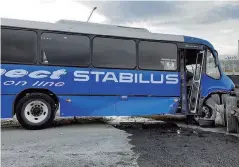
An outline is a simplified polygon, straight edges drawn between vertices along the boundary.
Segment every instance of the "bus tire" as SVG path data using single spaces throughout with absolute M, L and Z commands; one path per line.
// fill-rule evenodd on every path
M 16 116 L 18 121 L 25 129 L 32 130 L 38 130 L 43 129 L 49 127 L 52 123 L 55 117 L 54 104 L 54 100 L 49 96 L 45 94 L 41 93 L 32 93 L 25 96 L 20 99 L 16 106 Z

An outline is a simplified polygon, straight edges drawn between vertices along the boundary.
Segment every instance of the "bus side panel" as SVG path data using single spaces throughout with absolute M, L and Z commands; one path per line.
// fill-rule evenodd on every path
M 13 112 L 12 108 L 13 110 L 13 105 L 15 97 L 15 95 L 1 95 L 1 118 L 12 118 L 13 116 Z
M 116 111 L 118 115 L 125 116 L 140 116 L 147 115 L 166 114 L 175 114 L 178 106 L 177 98 L 167 97 L 129 97 L 126 99 L 122 100 L 122 98 L 121 97 L 117 97 L 120 98 L 117 100 L 116 107 Z
M 223 74 L 220 79 L 214 79 L 210 77 L 205 74 L 203 74 L 202 76 L 201 89 L 202 87 L 201 91 L 202 97 L 205 97 L 211 93 L 216 92 L 227 92 L 231 91 L 234 87 L 234 85 L 232 81 L 225 75 Z
M 91 80 L 85 82 L 80 80 L 85 77 L 79 78 L 73 76 L 79 76 L 79 71 L 85 71 L 87 72 L 91 69 L 87 68 L 77 68 L 67 67 L 47 66 L 25 65 L 1 64 L 1 78 L 2 94 L 17 94 L 26 89 L 32 88 L 36 88 L 47 89 L 51 91 L 56 94 L 90 94 L 90 84 Z
M 60 111 L 61 111 L 60 115 L 65 117 L 70 116 L 138 116 L 158 114 L 172 114 L 176 112 L 177 106 L 176 98 L 168 97 L 130 97 L 126 100 L 124 100 L 118 96 L 60 96 Z M 67 100 L 71 100 L 71 102 L 66 102 Z
M 129 70 L 123 70 L 103 69 L 92 69 L 92 71 L 97 71 L 106 73 L 111 74 L 106 77 L 100 76 L 100 82 L 91 81 L 90 91 L 92 95 L 147 95 L 167 97 L 173 97 L 180 96 L 180 74 L 177 72 L 154 71 Z M 105 83 L 104 78 L 108 78 Z
M 117 98 L 116 96 L 58 96 L 58 97 L 60 100 L 60 116 L 64 117 L 71 116 L 100 116 L 115 115 L 117 114 L 115 110 L 115 105 Z M 65 100 L 69 100 L 70 98 L 70 102 L 68 102 Z
M 180 96 L 180 87 L 179 72 L 148 71 L 132 70 L 97 69 L 66 67 L 46 66 L 24 65 L 11 65 L 3 64 L 1 67 L 1 76 L 2 94 L 17 94 L 26 89 L 33 88 L 40 88 L 47 89 L 58 95 L 107 95 L 149 95 L 167 97 L 171 96 L 172 97 Z

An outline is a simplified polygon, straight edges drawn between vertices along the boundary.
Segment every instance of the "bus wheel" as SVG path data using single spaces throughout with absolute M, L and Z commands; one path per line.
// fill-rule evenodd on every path
M 16 107 L 16 115 L 19 122 L 24 128 L 31 130 L 35 130 L 47 128 L 53 121 L 55 116 L 54 107 L 54 101 L 52 98 L 45 94 L 39 93 L 32 93 L 30 94 L 25 96 L 21 99 L 19 101 Z

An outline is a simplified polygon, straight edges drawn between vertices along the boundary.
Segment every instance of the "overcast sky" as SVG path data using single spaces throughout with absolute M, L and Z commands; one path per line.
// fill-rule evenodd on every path
M 232 1 L 228 2 L 224 1 L 203 1 L 199 2 L 191 1 L 150 1 L 140 1 L 136 2 L 132 1 L 89 1 L 67 0 L 1 0 L 0 17 L 50 22 L 54 22 L 60 19 L 66 19 L 82 21 L 86 21 L 93 7 L 97 5 L 97 9 L 90 19 L 91 22 L 94 22 L 108 24 L 113 24 L 146 28 L 152 32 L 185 35 L 193 36 L 209 40 L 216 48 L 222 58 L 226 56 L 238 56 L 239 24 L 239 1 Z

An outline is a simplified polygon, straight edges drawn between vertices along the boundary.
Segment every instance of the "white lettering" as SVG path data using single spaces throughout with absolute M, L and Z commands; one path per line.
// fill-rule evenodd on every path
M 133 74 L 129 73 L 120 73 L 119 76 L 119 82 L 126 83 L 132 83 L 133 81 Z
M 49 83 L 49 87 L 50 86 L 54 85 L 54 82 L 47 82 L 43 84 L 43 86 L 47 86 Z
M 49 87 L 53 86 L 60 87 L 64 85 L 66 83 L 62 82 L 58 82 L 56 83 L 52 82 L 48 82 L 42 81 L 43 82 L 38 81 L 36 82 L 31 86 L 40 86 L 44 87 L 49 86 Z
M 61 70 L 54 71 L 52 75 L 49 77 L 52 79 L 60 79 L 61 74 L 62 75 L 65 75 L 66 74 L 66 70 L 65 69 L 61 69 Z
M 7 81 L 3 83 L 5 84 L 3 85 L 12 85 L 16 82 L 12 81 Z
M 114 73 L 112 72 L 107 72 L 102 81 L 102 82 L 106 82 L 107 80 L 111 81 L 118 82 L 118 81 Z
M 161 74 L 157 75 L 158 77 L 155 76 L 154 73 L 150 74 L 145 74 L 145 75 L 141 73 L 140 74 L 134 73 L 125 73 L 123 72 L 116 75 L 114 72 L 92 71 L 74 71 L 73 78 L 74 81 L 81 81 L 85 82 L 90 81 L 91 77 L 95 77 L 94 82 L 101 82 L 99 81 L 106 82 L 111 81 L 123 83 L 142 83 L 163 84 L 176 84 L 179 82 L 178 75 L 176 74 Z M 67 73 L 65 69 L 61 69 L 56 71 L 50 72 L 52 71 L 42 70 L 32 71 L 32 72 L 28 74 L 28 71 L 23 69 L 16 69 L 8 71 L 4 69 L 1 69 L 1 75 L 5 75 L 6 77 L 13 78 L 18 78 L 23 77 L 27 75 L 31 78 L 38 79 L 46 78 L 53 79 L 60 79 L 62 75 L 68 74 Z M 60 82 L 56 84 L 53 82 L 40 81 L 36 81 L 32 86 L 62 86 L 66 83 Z M 23 86 L 28 84 L 27 81 L 16 81 L 18 82 L 10 81 L 6 81 L 5 80 L 4 85 L 18 85 Z
M 48 72 L 50 71 L 40 70 L 39 71 L 35 71 L 30 73 L 29 76 L 29 77 L 37 79 L 49 77 L 47 76 L 52 73 Z
M 18 78 L 23 77 L 23 76 L 28 74 L 29 73 L 25 70 L 21 69 L 17 69 L 15 70 L 11 70 L 6 73 L 5 76 L 12 78 Z
M 160 77 L 161 77 L 159 81 L 155 81 L 154 79 L 154 75 L 152 74 L 151 73 L 150 78 L 151 83 L 158 84 L 162 84 L 164 80 L 163 76 L 164 77 L 161 73 Z
M 146 79 L 144 82 L 143 78 L 143 74 L 139 74 L 139 83 L 150 83 L 150 81 L 146 81 Z
M 178 75 L 176 74 L 169 74 L 167 75 L 166 76 L 166 84 L 177 84 L 178 82 Z
M 27 84 L 27 82 L 25 81 L 20 81 L 15 84 L 16 86 L 20 84 L 22 85 L 20 86 L 23 86 Z
M 139 82 L 138 81 L 138 74 L 135 74 L 135 83 Z
M 1 75 L 2 75 L 7 71 L 5 69 L 1 69 Z
M 99 75 L 102 75 L 106 73 L 104 72 L 102 72 L 92 71 L 91 74 L 96 75 L 96 80 L 94 81 L 99 82 Z
M 62 82 L 59 82 L 54 85 L 59 87 L 64 85 L 66 83 Z
M 36 86 L 39 82 L 38 80 L 37 82 L 36 82 L 31 86 Z
M 44 82 L 43 80 L 41 83 L 36 86 L 41 86 Z
M 89 81 L 90 77 L 89 76 L 89 71 L 75 71 L 74 74 L 75 77 L 79 77 L 78 78 L 74 78 L 74 81 Z

